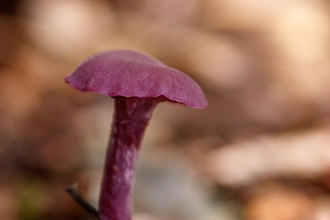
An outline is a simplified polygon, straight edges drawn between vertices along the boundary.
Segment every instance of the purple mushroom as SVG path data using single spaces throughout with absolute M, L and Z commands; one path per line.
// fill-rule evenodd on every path
M 181 103 L 194 108 L 206 108 L 208 104 L 202 90 L 196 82 L 187 75 L 175 69 L 166 66 L 158 60 L 147 55 L 139 52 L 127 50 L 112 50 L 96 54 L 88 58 L 71 74 L 65 78 L 65 81 L 75 89 L 86 92 L 94 92 L 113 97 L 115 101 L 115 106 L 110 139 L 107 152 L 99 203 L 99 218 L 103 220 L 131 220 L 131 203 L 132 186 L 140 143 L 146 127 L 157 104 L 163 101 L 167 101 Z

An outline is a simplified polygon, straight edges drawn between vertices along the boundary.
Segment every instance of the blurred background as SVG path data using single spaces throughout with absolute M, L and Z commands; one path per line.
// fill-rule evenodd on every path
M 135 220 L 330 220 L 330 3 L 326 0 L 146 0 L 0 0 L 0 220 L 82 220 L 95 219 L 74 202 L 64 189 L 75 183 L 85 199 L 97 206 L 105 150 L 112 118 L 113 100 L 101 95 L 77 92 L 62 80 L 85 58 L 99 51 L 122 48 L 139 50 L 154 56 L 166 64 L 187 73 L 201 85 L 211 105 L 206 110 L 194 110 L 177 104 L 163 103 L 158 106 L 145 135 L 139 159 L 134 197 Z

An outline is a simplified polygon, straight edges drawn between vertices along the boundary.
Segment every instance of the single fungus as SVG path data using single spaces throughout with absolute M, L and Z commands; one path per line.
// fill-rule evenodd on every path
M 96 54 L 88 58 L 71 74 L 65 78 L 65 81 L 75 89 L 86 92 L 94 92 L 113 97 L 115 101 L 115 106 L 112 127 L 112 131 L 108 145 L 99 203 L 99 217 L 103 220 L 131 220 L 131 204 L 132 184 L 134 177 L 136 161 L 141 140 L 146 127 L 154 109 L 159 102 L 166 101 L 180 103 L 195 108 L 205 108 L 208 104 L 203 92 L 197 83 L 186 74 L 175 69 L 168 67 L 158 60 L 147 55 L 139 52 L 127 50 L 112 50 Z

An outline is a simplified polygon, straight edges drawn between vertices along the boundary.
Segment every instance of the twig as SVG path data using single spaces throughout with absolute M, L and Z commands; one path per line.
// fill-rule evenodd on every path
M 72 197 L 74 201 L 75 201 L 83 208 L 89 213 L 96 217 L 98 217 L 98 211 L 90 204 L 85 200 L 84 200 L 80 194 L 79 190 L 76 183 L 71 186 L 67 187 L 65 191 Z

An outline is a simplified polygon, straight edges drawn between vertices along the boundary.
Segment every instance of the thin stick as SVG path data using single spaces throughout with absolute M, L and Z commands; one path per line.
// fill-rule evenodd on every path
M 71 196 L 74 201 L 75 201 L 83 208 L 89 213 L 96 217 L 100 216 L 99 215 L 97 210 L 90 204 L 85 200 L 84 200 L 80 194 L 79 190 L 76 183 L 71 186 L 67 187 L 65 191 Z

